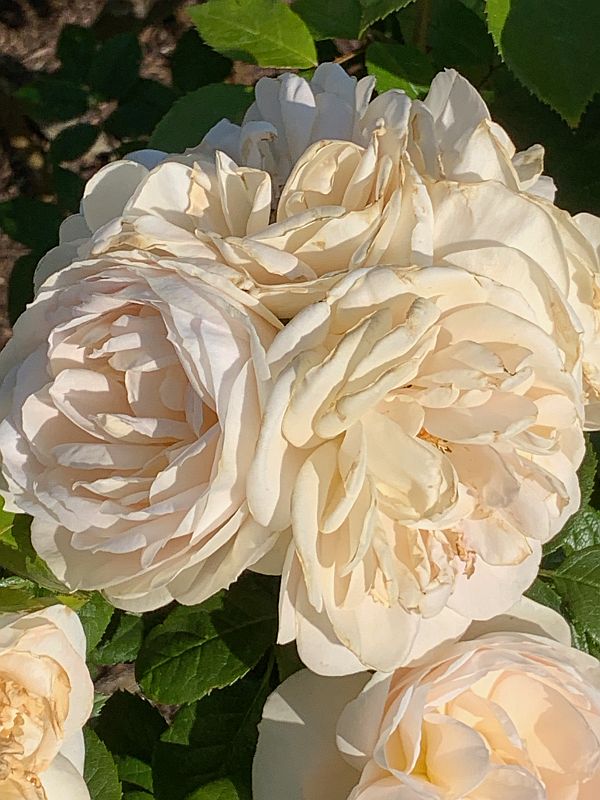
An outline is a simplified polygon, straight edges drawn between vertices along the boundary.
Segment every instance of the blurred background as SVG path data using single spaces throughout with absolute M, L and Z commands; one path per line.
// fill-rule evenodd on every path
M 252 86 L 261 75 L 281 72 L 230 59 L 214 51 L 203 42 L 187 11 L 194 0 L 0 0 L 0 346 L 10 334 L 10 326 L 31 296 L 31 275 L 40 256 L 56 243 L 59 221 L 77 210 L 85 181 L 101 166 L 147 144 L 152 131 L 178 98 L 207 84 L 231 83 Z M 540 141 L 547 149 L 547 170 L 559 186 L 558 203 L 572 212 L 586 210 L 600 214 L 600 104 L 597 99 L 587 109 L 578 128 L 572 129 L 557 113 L 532 96 L 501 60 L 486 27 L 483 0 L 417 0 L 373 23 L 357 39 L 345 38 L 353 27 L 352 16 L 365 0 L 296 0 L 290 5 L 314 34 L 319 61 L 337 59 L 352 74 L 374 73 L 382 90 L 399 85 L 415 97 L 424 97 L 433 74 L 442 67 L 456 67 L 481 91 L 497 121 L 504 125 L 520 149 Z M 197 142 L 221 109 L 199 109 Z M 329 13 L 342 7 L 344 14 Z

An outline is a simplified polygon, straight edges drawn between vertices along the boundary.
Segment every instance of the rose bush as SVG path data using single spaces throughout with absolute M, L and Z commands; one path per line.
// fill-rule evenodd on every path
M 536 576 L 541 544 L 556 534 L 580 503 L 576 470 L 583 455 L 582 404 L 577 331 L 565 325 L 554 338 L 550 333 L 559 298 L 545 306 L 541 295 L 532 300 L 491 280 L 454 267 L 381 268 L 351 272 L 322 301 L 304 309 L 280 332 L 267 353 L 273 380 L 248 481 L 248 501 L 255 520 L 269 529 L 285 530 L 291 523 L 292 539 L 284 568 L 280 614 L 280 642 L 295 639 L 305 665 L 322 674 L 344 674 L 368 667 L 388 672 L 441 642 L 459 636 L 472 619 L 492 617 L 513 604 Z
M 0 394 L 0 446 L 7 507 L 33 514 L 32 543 L 57 576 L 72 588 L 102 588 L 115 605 L 140 611 L 166 604 L 176 596 L 181 602 L 196 603 L 231 583 L 244 568 L 258 560 L 274 541 L 274 535 L 249 518 L 244 484 L 261 420 L 264 385 L 269 376 L 264 353 L 279 324 L 257 301 L 235 288 L 226 275 L 195 264 L 162 260 L 133 252 L 80 262 L 50 277 L 15 327 L 14 336 L 0 356 L 2 383 Z
M 34 613 L 0 614 L 0 794 L 4 800 L 89 800 L 89 794 L 83 778 L 84 752 L 82 729 L 92 710 L 93 686 L 85 663 L 86 643 L 82 627 L 75 613 L 66 607 L 57 605 Z
M 516 618 L 491 621 L 485 634 L 446 647 L 429 662 L 390 674 L 358 675 L 342 678 L 323 678 L 306 671 L 297 672 L 273 693 L 265 706 L 254 768 L 254 800 L 382 800 L 593 800 L 600 789 L 600 667 L 595 659 L 570 647 L 565 621 L 548 609 L 525 609 L 529 624 L 519 620 L 522 610 L 515 610 Z M 530 621 L 542 615 L 536 626 Z

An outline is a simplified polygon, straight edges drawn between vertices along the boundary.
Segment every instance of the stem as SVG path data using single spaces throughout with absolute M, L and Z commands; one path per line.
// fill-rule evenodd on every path
M 420 0 L 419 11 L 414 33 L 414 45 L 423 52 L 426 52 L 429 28 L 431 20 L 431 0 Z
M 333 59 L 333 63 L 341 64 L 351 60 L 363 54 L 365 47 L 360 47 L 359 49 L 340 55 Z
M 549 578 L 550 580 L 554 579 L 554 573 L 551 571 L 540 568 L 538 571 L 538 576 L 543 577 Z

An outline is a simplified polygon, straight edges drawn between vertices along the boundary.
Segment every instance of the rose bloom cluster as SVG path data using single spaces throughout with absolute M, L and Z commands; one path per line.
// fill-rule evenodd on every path
M 279 642 L 295 641 L 304 664 L 321 676 L 350 675 L 372 669 L 388 675 L 376 691 L 386 710 L 373 724 L 385 727 L 376 749 L 347 739 L 362 772 L 351 798 L 509 797 L 497 785 L 513 785 L 515 797 L 590 797 L 594 789 L 550 790 L 549 765 L 503 706 L 507 694 L 495 689 L 501 671 L 513 669 L 508 639 L 453 645 L 473 622 L 502 615 L 520 598 L 537 573 L 542 545 L 558 532 L 580 503 L 577 470 L 584 455 L 584 431 L 600 427 L 600 220 L 586 213 L 573 217 L 554 205 L 554 183 L 544 174 L 541 146 L 518 152 L 473 87 L 452 70 L 437 75 L 423 103 L 394 90 L 373 97 L 373 79 L 351 79 L 339 65 L 323 64 L 308 82 L 291 73 L 258 81 L 255 100 L 240 127 L 223 119 L 197 147 L 176 156 L 147 150 L 107 165 L 87 184 L 79 213 L 63 222 L 59 245 L 41 260 L 36 275 L 36 299 L 16 324 L 13 338 L 0 357 L 0 457 L 5 507 L 32 514 L 32 545 L 70 589 L 99 589 L 119 608 L 145 612 L 171 602 L 197 604 L 233 582 L 245 568 L 281 575 Z M 543 686 L 562 684 L 547 644 L 526 638 L 513 665 L 517 673 L 544 673 Z M 479 718 L 486 732 L 463 742 L 481 756 L 481 771 L 452 772 L 453 750 Z M 561 703 L 592 711 L 597 701 L 569 686 Z M 415 673 L 401 670 L 447 652 Z M 409 733 L 394 733 L 405 717 Z

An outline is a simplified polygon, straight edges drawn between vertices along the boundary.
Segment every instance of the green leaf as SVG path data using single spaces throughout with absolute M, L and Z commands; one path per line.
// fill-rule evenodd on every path
M 118 775 L 124 786 L 129 786 L 153 792 L 152 761 L 155 746 L 167 725 L 161 714 L 142 697 L 123 691 L 119 691 L 111 696 L 106 703 L 96 725 L 96 732 L 111 752 L 117 766 Z
M 114 755 L 115 763 L 117 767 L 118 776 L 123 785 L 130 785 L 153 792 L 152 766 L 132 756 L 124 756 Z M 122 719 L 119 724 L 123 724 Z
M 555 590 L 560 594 L 569 614 L 571 620 L 578 630 L 600 640 L 600 605 L 597 600 L 600 595 L 600 546 L 591 546 L 577 552 L 568 558 L 552 573 L 544 574 L 552 580 Z
M 367 48 L 366 57 L 366 64 L 368 72 L 377 78 L 377 90 L 381 93 L 393 88 L 404 90 L 408 96 L 414 99 L 423 95 L 427 92 L 434 75 L 434 68 L 428 56 L 413 46 L 390 43 L 374 42 Z
M 91 654 L 94 649 L 100 641 L 109 624 L 115 609 L 97 592 L 91 594 L 87 603 L 79 610 L 78 614 L 86 635 L 87 645 L 87 654 Z
M 150 135 L 154 128 L 171 107 L 177 98 L 176 93 L 170 88 L 152 80 L 141 79 L 106 120 L 104 126 L 106 131 L 119 138 L 136 138 Z
M 66 605 L 75 610 L 79 610 L 87 600 L 80 595 L 69 595 L 59 594 L 48 590 L 25 578 L 10 575 L 0 579 L 0 612 L 36 611 L 58 603 Z
M 180 152 L 187 148 L 197 145 L 212 126 L 225 117 L 234 122 L 241 122 L 245 112 L 252 102 L 253 94 L 243 86 L 224 84 L 210 84 L 186 95 L 176 102 L 163 119 L 159 122 L 150 139 L 149 146 L 169 152 Z
M 600 544 L 600 513 L 589 506 L 594 489 L 598 461 L 595 449 L 589 434 L 586 438 L 586 449 L 584 458 L 578 470 L 578 476 L 581 493 L 581 507 L 567 522 L 560 533 L 544 545 L 543 550 L 544 555 L 548 556 L 562 550 L 567 556 L 576 551 L 595 544 Z
M 63 129 L 51 143 L 49 152 L 52 159 L 57 162 L 68 161 L 75 160 L 87 152 L 95 142 L 99 134 L 99 130 L 96 126 L 86 123 L 80 123 Z
M 150 764 L 156 743 L 167 728 L 167 724 L 159 712 L 147 701 L 143 698 L 125 691 L 118 691 L 109 698 L 103 708 L 95 727 L 98 735 L 113 754 L 132 757 L 143 763 Z M 125 719 L 127 724 L 122 724 Z
M 512 71 L 527 88 L 552 107 L 572 126 L 577 125 L 587 104 L 600 87 L 600 48 L 597 43 L 600 29 L 600 4 L 595 0 L 487 0 L 488 26 L 500 53 Z
M 22 102 L 28 114 L 39 123 L 66 121 L 80 116 L 88 110 L 88 93 L 73 81 L 59 78 L 53 75 L 39 75 L 32 82 L 21 87 L 15 92 L 15 96 Z
M 67 593 L 69 589 L 56 579 L 47 566 L 36 553 L 31 545 L 30 532 L 30 518 L 24 515 L 15 515 L 4 510 L 3 505 L 4 501 L 0 497 L 0 565 L 17 575 L 30 580 L 42 587 L 54 592 Z
M 84 728 L 84 734 L 86 754 L 84 772 L 84 777 L 90 793 L 91 800 L 121 800 L 122 794 L 115 763 L 111 755 L 97 735 L 90 728 Z
M 309 31 L 302 19 L 280 0 L 209 0 L 204 4 L 191 7 L 188 11 L 205 42 L 221 54 L 233 59 L 239 59 L 264 66 L 302 69 L 317 65 L 317 56 L 315 46 Z
M 526 594 L 529 598 L 543 605 L 547 606 L 560 613 L 561 611 L 561 597 L 552 587 L 552 586 L 541 579 L 537 578 L 527 591 Z
M 78 25 L 67 25 L 62 28 L 57 45 L 56 54 L 62 63 L 60 72 L 62 76 L 78 82 L 86 82 L 88 74 L 96 48 L 96 41 L 92 30 Z
M 58 243 L 58 230 L 62 217 L 56 206 L 33 198 L 20 196 L 13 199 L 0 203 L 0 228 L 13 239 L 26 245 L 36 252 L 41 254 Z
M 110 665 L 134 661 L 141 646 L 144 633 L 144 623 L 143 618 L 130 614 L 123 614 L 118 618 L 117 627 L 107 640 L 98 645 L 92 655 L 92 659 L 95 664 Z
M 229 76 L 233 66 L 231 60 L 223 56 L 204 43 L 195 29 L 189 29 L 178 41 L 174 52 L 171 58 L 171 67 L 173 82 L 176 88 L 183 92 L 189 92 L 208 84 L 219 83 Z
M 359 38 L 362 10 L 360 0 L 295 0 L 291 9 L 303 19 L 313 37 L 318 41 L 329 39 L 355 39 Z
M 99 692 L 95 692 L 92 712 L 90 718 L 94 719 L 99 716 L 110 695 L 104 694 Z
M 23 580 L 21 583 L 14 585 L 0 585 L 0 613 L 9 612 L 32 611 L 39 610 L 45 607 L 56 604 L 56 598 L 52 596 L 42 596 L 37 593 L 35 585 Z
M 64 211 L 73 213 L 78 211 L 81 198 L 84 190 L 85 182 L 80 175 L 73 171 L 54 165 L 52 173 L 53 175 L 54 186 L 57 194 L 57 203 L 60 209 Z
M 134 791 L 128 791 L 123 794 L 123 800 L 154 800 L 154 796 L 150 793 L 145 791 L 132 790 Z
M 108 99 L 124 97 L 133 87 L 139 76 L 139 68 L 142 56 L 140 47 L 136 34 L 128 32 L 123 32 L 107 40 L 100 46 L 93 59 L 89 74 L 89 82 L 92 89 L 102 97 Z
M 587 434 L 586 441 L 586 449 L 584 458 L 578 470 L 578 478 L 582 496 L 581 503 L 582 507 L 590 502 L 595 486 L 595 482 L 598 463 L 598 458 L 591 437 Z
M 367 28 L 377 21 L 383 19 L 393 13 L 411 4 L 415 0 L 360 0 L 362 12 L 361 19 L 361 28 L 360 35 L 362 36 Z
M 431 46 L 431 58 L 438 69 L 451 67 L 455 68 L 471 81 L 477 84 L 483 81 L 489 75 L 491 67 L 498 57 L 495 51 L 493 42 L 486 28 L 485 22 L 475 13 L 467 8 L 460 0 L 433 0 L 429 42 Z
M 217 780 L 206 785 L 199 789 L 189 796 L 188 800 L 251 800 L 251 794 L 250 789 L 240 784 L 230 777 Z
M 273 663 L 272 659 L 263 675 L 252 674 L 224 689 L 216 690 L 196 703 L 184 707 L 179 711 L 170 728 L 157 746 L 154 762 L 154 787 L 157 800 L 182 800 L 189 797 L 204 797 L 202 793 L 196 794 L 200 789 L 211 792 L 214 783 L 227 778 L 233 781 L 238 790 L 250 792 L 252 763 L 258 734 L 257 726 L 261 718 L 262 709 L 270 691 L 270 679 Z M 171 778 L 175 769 L 179 775 L 175 786 Z
M 259 660 L 270 645 L 274 643 L 277 625 L 277 590 L 271 579 L 251 573 L 242 576 L 227 592 L 221 592 L 199 606 L 177 608 L 145 638 L 136 663 L 136 676 L 145 694 L 154 699 L 167 704 L 178 704 L 198 700 L 214 689 L 229 685 L 245 675 Z
M 594 545 L 600 545 L 600 512 L 587 506 L 572 516 L 561 533 L 557 538 L 560 547 L 562 547 L 566 555 L 570 555 L 578 551 Z
M 157 796 L 164 799 L 173 797 L 167 786 L 174 767 L 184 746 L 188 749 L 189 761 L 193 769 L 180 772 L 180 785 L 177 790 L 185 795 L 191 790 L 220 777 L 234 774 L 245 775 L 249 784 L 252 762 L 258 734 L 257 727 L 261 717 L 262 709 L 270 691 L 269 683 L 272 666 L 272 661 L 263 676 L 249 675 L 231 686 L 213 692 L 196 703 L 183 707 L 178 713 L 171 727 L 163 736 L 155 757 L 155 774 L 157 778 Z

